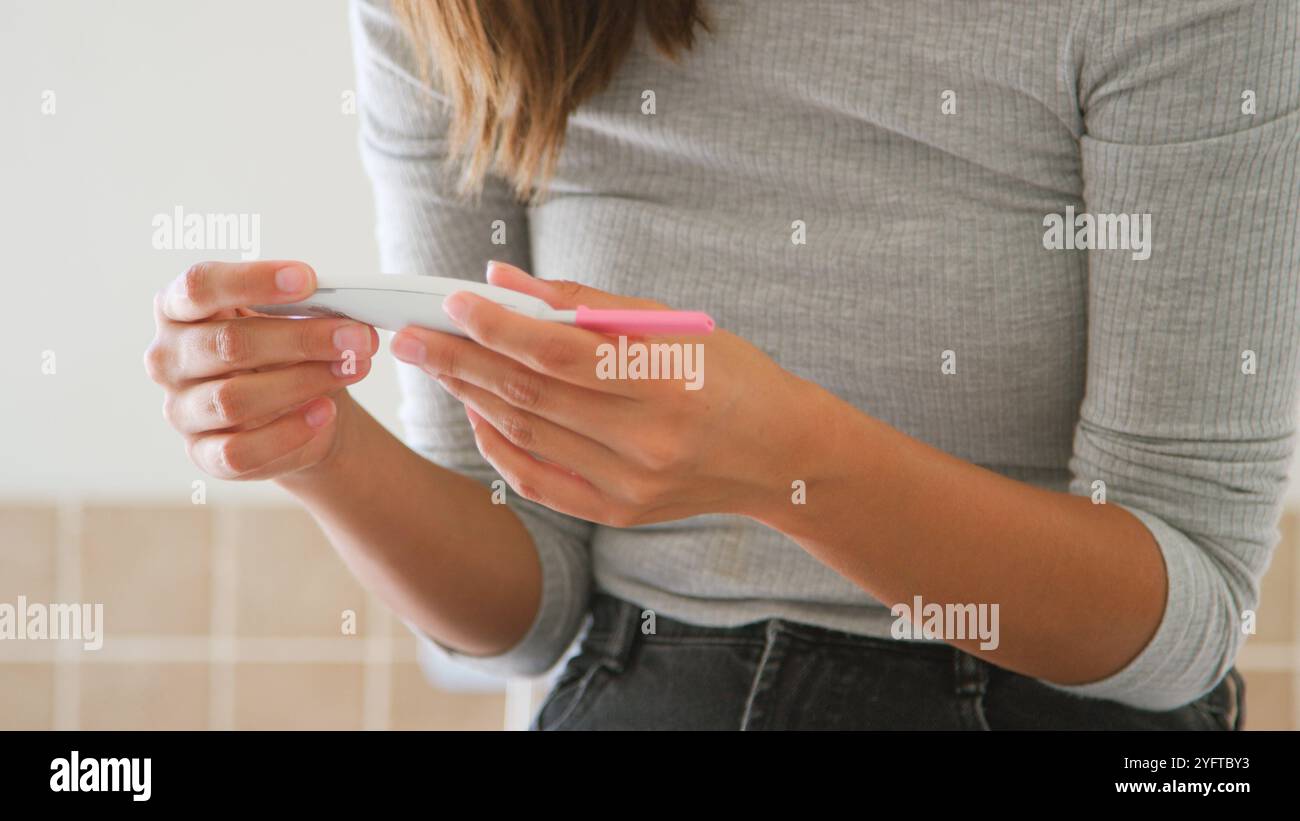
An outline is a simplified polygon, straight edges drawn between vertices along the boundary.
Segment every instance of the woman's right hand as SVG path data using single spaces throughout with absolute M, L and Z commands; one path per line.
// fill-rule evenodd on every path
M 331 455 L 338 439 L 339 400 L 347 400 L 345 388 L 368 375 L 373 354 L 378 350 L 378 335 L 372 327 L 348 319 L 287 319 L 255 314 L 247 306 L 295 302 L 315 291 L 315 271 L 301 262 L 257 261 L 244 263 L 211 262 L 196 264 L 155 296 L 156 336 L 145 353 L 145 370 L 165 390 L 164 417 L 185 438 L 190 459 L 203 471 L 220 479 L 247 480 L 279 477 L 320 464 Z

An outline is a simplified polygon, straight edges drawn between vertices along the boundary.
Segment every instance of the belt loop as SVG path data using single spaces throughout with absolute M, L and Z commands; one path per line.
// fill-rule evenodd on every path
M 1227 679 L 1230 684 L 1227 700 L 1228 719 L 1233 731 L 1241 731 L 1244 725 L 1246 703 L 1245 698 L 1245 681 L 1234 665 L 1229 671 Z
M 955 694 L 960 696 L 977 697 L 983 697 L 988 680 L 987 669 L 982 661 L 975 657 L 953 647 L 954 659 L 955 687 Z
M 983 702 L 989 680 L 988 667 L 985 662 L 956 648 L 952 648 L 954 663 L 954 689 L 958 709 L 968 729 L 989 730 L 990 726 L 985 716 Z
M 605 663 L 614 673 L 622 673 L 627 665 L 639 633 L 641 607 L 621 599 L 617 599 L 617 608 L 613 618 L 613 627 L 605 649 L 606 656 Z

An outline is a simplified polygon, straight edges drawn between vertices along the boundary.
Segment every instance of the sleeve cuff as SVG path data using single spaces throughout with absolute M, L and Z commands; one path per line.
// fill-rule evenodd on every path
M 515 508 L 517 514 L 532 538 L 541 563 L 542 589 L 537 615 L 522 639 L 503 653 L 492 656 L 473 656 L 448 648 L 413 626 L 407 625 L 418 638 L 427 643 L 438 653 L 461 665 L 486 674 L 505 678 L 541 676 L 554 666 L 566 651 L 587 610 L 588 591 L 573 589 L 575 579 L 584 577 L 582 571 L 569 566 L 572 557 L 556 541 L 553 531 L 543 523 Z
M 1235 620 L 1230 613 L 1222 612 L 1224 595 L 1196 545 L 1184 535 L 1154 515 L 1125 506 L 1151 532 L 1160 547 L 1168 579 L 1168 591 L 1163 616 L 1155 634 L 1144 649 L 1122 669 L 1106 678 L 1082 685 L 1061 685 L 1045 682 L 1055 688 L 1081 696 L 1115 701 L 1145 710 L 1166 711 L 1183 706 L 1210 691 L 1227 672 Z M 1229 625 L 1217 625 L 1214 621 L 1229 618 Z

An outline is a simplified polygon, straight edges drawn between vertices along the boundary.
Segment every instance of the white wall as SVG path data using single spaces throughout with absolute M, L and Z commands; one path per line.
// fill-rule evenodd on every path
M 341 95 L 353 86 L 350 48 L 343 0 L 220 0 L 216 2 L 56 0 L 0 0 L 0 283 L 0 497 L 100 496 L 186 499 L 198 472 L 188 463 L 179 439 L 160 419 L 161 391 L 145 378 L 140 357 L 151 335 L 151 294 L 198 258 L 236 258 L 236 252 L 155 251 L 151 219 L 180 205 L 187 211 L 261 214 L 261 256 L 302 258 L 323 271 L 370 271 L 375 264 L 370 194 L 356 152 L 356 117 L 341 113 Z M 393 427 L 397 388 L 386 352 L 356 394 L 385 424 Z M 269 499 L 278 495 L 270 485 L 209 482 L 209 498 Z M 55 352 L 56 374 L 41 374 L 42 352 Z M 55 115 L 42 114 L 43 92 L 54 91 Z
M 323 271 L 374 271 L 376 263 L 371 198 L 356 151 L 357 118 L 341 112 L 341 95 L 353 85 L 345 3 L 316 0 L 222 0 L 218 2 L 55 0 L 0 0 L 0 280 L 4 284 L 0 313 L 0 498 L 39 498 L 64 495 L 185 499 L 199 473 L 188 462 L 180 439 L 160 418 L 162 392 L 144 374 L 140 357 L 152 334 L 151 294 L 197 259 L 238 259 L 238 251 L 155 251 L 151 219 L 180 205 L 188 212 L 260 213 L 262 258 L 302 258 Z M 356 394 L 386 424 L 393 425 L 397 392 L 391 359 L 385 352 Z M 271 499 L 279 495 L 269 484 L 208 483 L 209 501 Z M 54 351 L 56 374 L 42 374 L 42 353 Z M 46 90 L 54 92 L 54 115 L 41 113 Z

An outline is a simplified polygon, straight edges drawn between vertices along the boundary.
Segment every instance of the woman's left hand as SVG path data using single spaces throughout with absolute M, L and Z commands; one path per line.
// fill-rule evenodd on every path
M 622 527 L 679 519 L 708 512 L 760 516 L 771 504 L 789 504 L 793 468 L 803 447 L 816 387 L 788 372 L 747 341 L 721 330 L 703 337 L 628 341 L 697 346 L 680 360 L 695 365 L 696 373 L 656 379 L 603 378 L 597 363 L 618 351 L 617 339 L 583 329 L 526 317 L 466 291 L 448 298 L 445 308 L 469 339 L 411 326 L 394 336 L 391 349 L 396 357 L 421 368 L 464 404 L 481 453 L 520 496 L 582 519 Z M 490 283 L 541 298 L 555 308 L 664 308 L 657 303 L 613 295 L 571 282 L 539 280 L 508 264 L 492 263 L 487 271 Z

